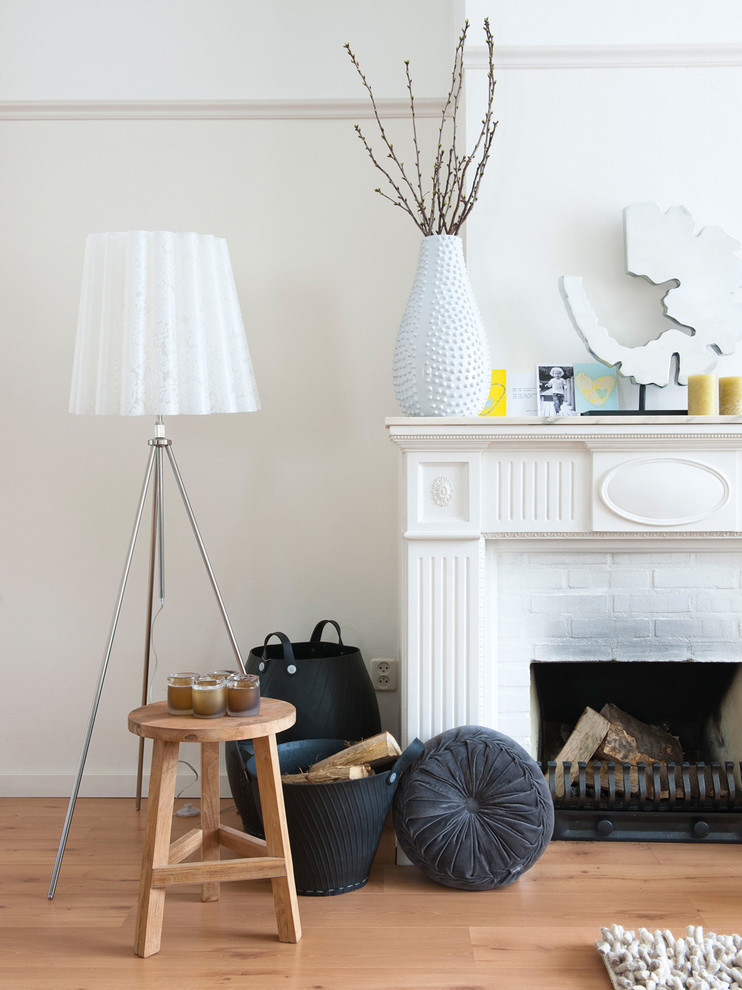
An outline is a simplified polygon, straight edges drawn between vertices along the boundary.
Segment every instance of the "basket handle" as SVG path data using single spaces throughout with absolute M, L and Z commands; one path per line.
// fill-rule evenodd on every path
M 279 638 L 283 647 L 283 658 L 287 665 L 287 672 L 290 674 L 296 674 L 296 662 L 292 646 L 287 636 L 281 632 L 275 632 L 265 636 L 262 658 L 258 668 L 261 672 L 265 669 L 271 658 L 267 657 L 267 646 L 270 639 L 275 636 Z
M 343 647 L 342 637 L 339 625 L 335 620 L 329 619 L 319 620 L 311 635 L 310 642 L 312 648 L 316 648 L 320 642 L 322 633 L 324 629 L 325 625 L 329 623 L 335 627 L 338 637 L 338 643 L 340 647 Z
M 419 738 L 415 738 L 407 747 L 397 759 L 392 768 L 386 781 L 387 785 L 395 787 L 402 773 L 421 755 L 424 750 L 424 745 Z

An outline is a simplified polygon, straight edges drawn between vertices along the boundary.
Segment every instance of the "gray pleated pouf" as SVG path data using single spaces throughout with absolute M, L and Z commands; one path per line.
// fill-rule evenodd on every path
M 412 863 L 429 878 L 444 885 L 469 890 L 488 890 L 511 883 L 534 864 L 551 840 L 554 822 L 553 801 L 539 764 L 518 744 L 502 733 L 480 726 L 463 726 L 443 732 L 426 743 L 422 754 L 402 776 L 394 800 L 394 825 L 399 845 Z

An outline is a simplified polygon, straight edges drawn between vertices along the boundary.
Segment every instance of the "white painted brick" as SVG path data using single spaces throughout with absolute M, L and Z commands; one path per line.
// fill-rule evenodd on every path
M 498 578 L 504 585 L 524 590 L 538 590 L 561 589 L 566 586 L 566 572 L 553 564 L 549 567 L 529 568 L 516 573 L 500 572 Z
M 734 614 L 739 614 L 742 610 L 742 595 L 738 594 L 721 594 L 704 591 L 699 591 L 696 600 L 698 610 L 704 612 L 724 612 Z
M 652 585 L 652 571 L 648 568 L 642 568 L 627 567 L 623 568 L 613 568 L 609 574 L 609 586 L 612 588 L 624 588 L 631 589 L 636 592 L 644 589 L 649 590 Z
M 693 556 L 693 562 L 695 567 L 717 567 L 724 566 L 737 573 L 739 578 L 740 571 L 741 555 L 738 553 L 723 551 L 709 551 L 707 552 L 696 552 Z
M 567 660 L 574 661 L 593 661 L 606 658 L 610 659 L 610 653 L 612 641 L 597 642 L 588 640 L 573 640 L 554 643 L 544 642 L 534 644 L 533 653 L 533 659 L 542 662 L 555 662 Z
M 585 567 L 580 569 L 572 568 L 567 573 L 567 584 L 569 588 L 607 588 L 609 572 L 606 568 L 589 568 Z
M 698 625 L 693 617 L 687 616 L 679 616 L 675 617 L 661 617 L 654 620 L 655 634 L 659 639 L 676 638 L 683 638 L 690 639 L 698 628 Z
M 683 661 L 688 660 L 690 656 L 689 647 L 687 641 L 677 641 L 673 640 L 659 641 L 653 638 L 648 640 L 627 640 L 617 644 L 615 659 L 623 661 Z
M 652 625 L 649 619 L 624 618 L 620 619 L 613 618 L 606 623 L 600 620 L 590 619 L 573 619 L 571 625 L 572 635 L 576 638 L 584 638 L 593 637 L 599 640 L 649 638 L 652 634 Z
M 678 591 L 674 592 L 659 592 L 652 595 L 630 595 L 630 612 L 635 613 L 659 614 L 680 613 L 688 614 L 690 607 L 690 598 L 687 591 Z
M 742 662 L 742 645 L 737 641 L 730 643 L 709 642 L 702 640 L 694 639 L 691 645 L 692 656 L 694 660 L 707 661 Z
M 653 576 L 653 583 L 656 588 L 709 588 L 728 589 L 737 587 L 736 574 L 732 568 L 720 567 L 710 567 L 700 568 L 692 565 L 690 568 L 664 567 L 656 569 Z
M 606 553 L 587 551 L 588 552 L 570 551 L 565 549 L 555 553 L 535 552 L 529 555 L 530 565 L 536 566 L 543 564 L 559 568 L 566 568 L 579 565 L 594 566 L 607 566 L 610 560 L 610 554 Z
M 634 567 L 647 567 L 654 568 L 660 566 L 674 566 L 680 568 L 689 568 L 692 564 L 694 559 L 692 553 L 673 552 L 671 556 L 665 552 L 660 551 L 653 553 L 638 552 L 634 553 L 624 552 L 615 554 L 614 559 L 616 563 L 622 562 Z
M 735 638 L 736 628 L 736 624 L 734 620 L 730 618 L 724 618 L 710 617 L 701 619 L 699 624 L 701 637 L 708 640 L 724 640 L 729 642 L 733 642 Z
M 610 603 L 608 598 L 604 593 L 599 592 L 595 593 L 573 593 L 569 595 L 533 595 L 531 599 L 531 607 L 533 611 L 551 614 L 570 614 L 579 616 L 590 615 L 608 615 L 610 611 Z
M 619 615 L 625 614 L 626 615 L 634 614 L 643 610 L 636 608 L 632 614 L 632 595 L 628 592 L 620 592 L 612 594 L 612 610 L 614 614 Z

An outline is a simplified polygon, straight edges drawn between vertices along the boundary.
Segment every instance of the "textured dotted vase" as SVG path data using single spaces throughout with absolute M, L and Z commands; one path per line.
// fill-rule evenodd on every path
M 405 416 L 477 416 L 484 407 L 489 390 L 491 374 L 489 351 L 483 325 L 466 270 L 461 239 L 453 235 L 429 235 L 421 243 L 417 272 L 398 334 L 394 353 L 393 376 L 394 394 Z

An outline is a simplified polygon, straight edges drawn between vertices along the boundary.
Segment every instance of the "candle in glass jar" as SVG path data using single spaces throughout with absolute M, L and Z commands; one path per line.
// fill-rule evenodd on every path
M 177 715 L 192 715 L 192 685 L 198 674 L 190 672 L 184 672 L 167 676 L 167 709 L 170 714 Z
M 205 718 L 214 718 L 224 716 L 226 712 L 226 683 L 222 680 L 210 677 L 201 677 L 192 684 L 193 710 L 194 717 Z
M 227 714 L 231 716 L 247 716 L 257 714 L 260 709 L 260 693 L 259 678 L 255 675 L 233 675 L 226 681 L 227 693 Z
M 719 411 L 719 393 L 717 376 L 704 374 L 688 375 L 688 415 L 717 415 Z
M 721 415 L 742 415 L 742 377 L 735 376 L 723 377 L 719 379 L 719 411 Z

